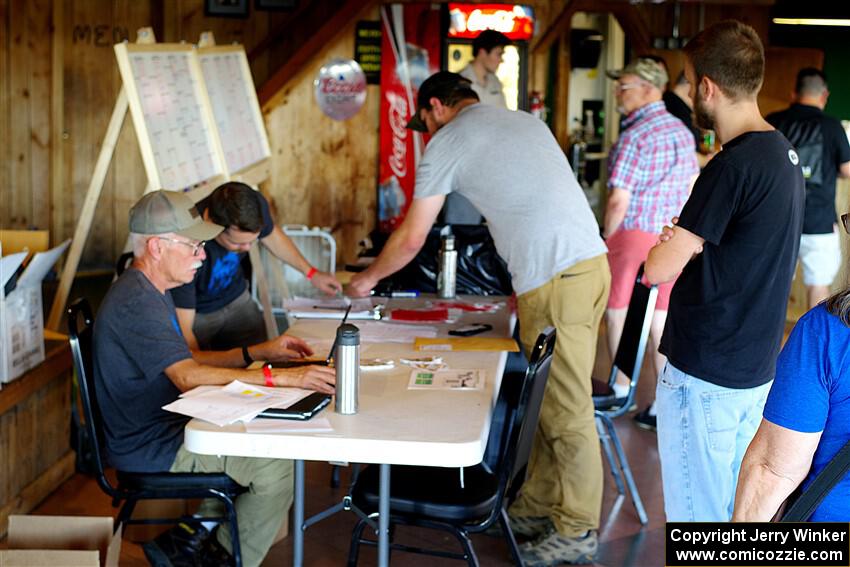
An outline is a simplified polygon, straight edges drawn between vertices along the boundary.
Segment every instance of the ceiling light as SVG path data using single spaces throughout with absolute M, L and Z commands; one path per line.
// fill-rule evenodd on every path
M 817 18 L 773 18 L 772 22 L 775 24 L 786 25 L 801 25 L 824 26 L 850 26 L 850 19 L 839 19 Z

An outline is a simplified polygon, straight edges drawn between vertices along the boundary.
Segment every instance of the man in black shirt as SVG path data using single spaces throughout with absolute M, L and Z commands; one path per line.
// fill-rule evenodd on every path
M 840 267 L 841 256 L 835 208 L 836 176 L 850 177 L 850 145 L 843 128 L 838 120 L 823 113 L 829 94 L 825 75 L 819 69 L 805 68 L 798 72 L 795 90 L 794 101 L 788 109 L 767 116 L 767 121 L 784 134 L 797 150 L 806 182 L 806 199 L 803 229 L 800 246 L 800 258 L 803 268 L 803 281 L 807 291 L 808 307 L 812 308 L 829 296 L 829 289 Z
M 673 290 L 660 350 L 669 359 L 657 385 L 658 442 L 667 521 L 728 521 L 731 517 L 738 473 L 743 455 L 759 424 L 783 334 L 786 304 L 797 256 L 803 216 L 804 186 L 798 155 L 788 141 L 762 118 L 756 101 L 764 74 L 764 51 L 755 30 L 737 21 L 724 21 L 706 29 L 687 43 L 685 71 L 689 81 L 698 126 L 715 130 L 723 148 L 703 170 L 675 226 L 649 254 L 645 275 L 652 284 L 671 280 L 681 272 Z

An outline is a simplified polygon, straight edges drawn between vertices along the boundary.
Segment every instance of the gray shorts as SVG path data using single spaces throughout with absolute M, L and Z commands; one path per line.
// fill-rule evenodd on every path
M 196 313 L 193 326 L 193 331 L 201 350 L 227 350 L 232 348 L 253 345 L 268 340 L 263 315 L 247 289 L 243 293 L 230 303 L 218 310 L 208 313 Z

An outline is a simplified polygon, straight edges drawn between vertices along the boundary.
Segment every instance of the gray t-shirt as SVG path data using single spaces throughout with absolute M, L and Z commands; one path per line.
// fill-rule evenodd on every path
M 169 293 L 161 294 L 141 271 L 130 267 L 112 284 L 99 310 L 94 327 L 94 369 L 97 399 L 103 417 L 108 461 L 117 469 L 132 472 L 160 472 L 169 470 L 183 441 L 183 433 L 188 417 L 162 410 L 161 407 L 176 400 L 180 392 L 164 372 L 168 366 L 192 356 L 178 325 L 175 308 Z
M 428 144 L 416 172 L 415 199 L 458 192 L 467 198 L 486 218 L 497 250 L 507 263 L 514 288 L 519 295 L 541 286 L 555 275 L 579 262 L 607 252 L 596 221 L 563 152 L 545 123 L 525 112 L 513 111 L 479 103 L 463 108 L 454 119 L 435 134 Z

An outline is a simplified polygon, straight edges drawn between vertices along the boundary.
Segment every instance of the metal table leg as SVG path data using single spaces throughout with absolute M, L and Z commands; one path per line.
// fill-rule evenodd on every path
M 294 504 L 294 542 L 293 563 L 294 567 L 302 567 L 303 563 L 304 529 L 303 530 L 304 518 L 304 483 L 305 477 L 304 464 L 304 460 L 294 460 L 295 485 Z
M 390 464 L 380 464 L 380 471 L 379 502 L 379 522 L 378 545 L 378 563 L 379 567 L 388 567 L 389 563 L 389 522 L 390 504 L 389 500 L 390 494 Z

